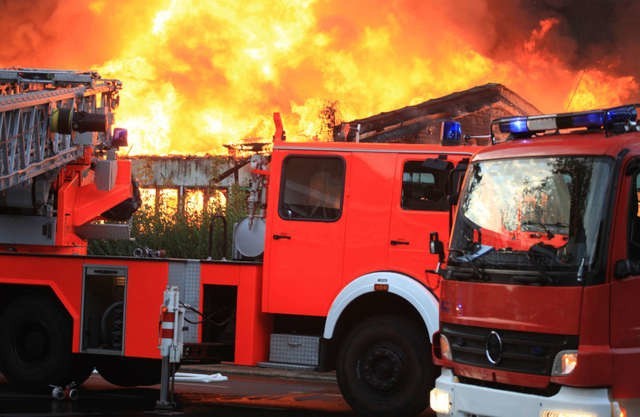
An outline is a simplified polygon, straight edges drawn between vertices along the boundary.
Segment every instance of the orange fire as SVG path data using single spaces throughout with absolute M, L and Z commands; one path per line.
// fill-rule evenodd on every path
M 615 105 L 638 100 L 640 88 L 636 74 L 624 72 L 614 53 L 602 53 L 598 59 L 586 59 L 586 50 L 567 31 L 567 21 L 555 11 L 531 13 L 513 6 L 519 2 L 497 2 L 510 10 L 495 8 L 496 1 L 454 2 L 443 0 L 354 1 L 320 0 L 251 0 L 247 1 L 147 0 L 42 0 L 31 2 L 8 2 L 0 20 L 8 37 L 0 54 L 0 66 L 47 67 L 97 70 L 104 78 L 117 78 L 124 82 L 117 123 L 129 130 L 130 154 L 199 154 L 224 152 L 223 143 L 269 139 L 273 133 L 272 112 L 281 112 L 288 138 L 328 138 L 327 120 L 319 115 L 330 104 L 338 110 L 338 122 L 364 117 L 417 103 L 490 82 L 503 83 L 546 113 Z M 588 53 L 597 56 L 592 47 Z

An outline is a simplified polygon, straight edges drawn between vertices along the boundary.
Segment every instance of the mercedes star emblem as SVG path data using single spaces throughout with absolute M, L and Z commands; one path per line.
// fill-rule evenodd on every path
M 486 356 L 489 362 L 493 365 L 497 365 L 501 362 L 502 358 L 503 350 L 503 345 L 502 340 L 499 334 L 495 331 L 491 331 L 487 338 L 485 349 Z

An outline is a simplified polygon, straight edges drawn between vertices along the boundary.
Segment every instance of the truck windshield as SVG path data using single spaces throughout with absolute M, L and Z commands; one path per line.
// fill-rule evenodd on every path
M 604 157 L 545 157 L 509 159 L 475 162 L 469 167 L 450 245 L 448 279 L 475 279 L 485 281 L 543 285 L 579 285 L 595 261 L 611 177 L 612 159 Z

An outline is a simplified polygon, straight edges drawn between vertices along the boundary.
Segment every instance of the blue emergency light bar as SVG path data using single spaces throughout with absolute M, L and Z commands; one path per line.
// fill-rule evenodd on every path
M 460 145 L 462 140 L 462 132 L 461 125 L 458 121 L 448 120 L 442 122 L 441 127 L 441 144 L 447 146 L 451 146 Z
M 563 129 L 603 130 L 608 134 L 615 134 L 638 130 L 636 104 L 604 109 L 579 112 L 530 116 L 519 116 L 496 119 L 491 124 L 492 139 L 495 143 L 494 126 L 498 128 L 499 133 L 509 135 L 509 139 L 523 139 L 549 132 L 556 133 Z

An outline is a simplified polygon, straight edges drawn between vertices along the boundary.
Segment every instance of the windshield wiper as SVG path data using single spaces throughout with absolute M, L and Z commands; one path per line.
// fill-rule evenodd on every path
M 560 222 L 552 223 L 547 223 L 527 221 L 521 224 L 522 227 L 526 228 L 525 230 L 529 232 L 534 232 L 536 231 L 529 228 L 537 228 L 542 230 L 546 235 L 549 240 L 553 238 L 556 233 L 562 233 L 561 230 L 567 228 L 568 224 Z M 555 232 L 551 230 L 555 230 Z
M 485 281 L 489 280 L 485 272 L 484 268 L 481 268 L 474 262 L 478 259 L 486 255 L 494 250 L 494 248 L 490 246 L 484 245 L 475 245 L 480 248 L 474 252 L 465 251 L 461 249 L 451 248 L 448 251 L 459 254 L 456 258 L 456 261 L 460 261 L 465 262 L 470 265 L 473 271 L 473 277 L 478 280 Z
M 539 242 L 530 247 L 528 251 L 529 259 L 535 261 L 541 265 L 545 265 L 543 259 L 548 261 L 549 266 L 565 266 L 566 262 L 562 262 L 557 252 L 557 248 L 551 245 L 549 245 Z
M 473 245 L 478 249 L 473 252 L 466 251 L 462 251 L 462 255 L 457 258 L 467 262 L 471 262 L 483 257 L 495 249 L 491 246 L 479 244 Z
M 554 284 L 555 280 L 547 269 L 549 265 L 544 260 L 549 260 L 551 265 L 558 265 L 560 264 L 558 256 L 556 252 L 556 248 L 550 245 L 546 245 L 540 242 L 531 246 L 529 249 L 529 259 L 536 268 L 538 275 L 536 276 L 521 276 L 514 278 L 514 281 L 524 283 L 532 283 L 545 285 L 548 284 Z
M 523 222 L 521 226 L 527 229 L 523 229 L 529 232 L 535 232 L 535 231 L 528 228 L 532 227 L 537 228 L 542 230 L 546 235 L 549 240 L 553 238 L 555 235 L 548 227 L 548 226 L 552 226 L 544 223 L 539 222 L 535 222 L 528 221 L 524 222 Z

